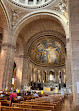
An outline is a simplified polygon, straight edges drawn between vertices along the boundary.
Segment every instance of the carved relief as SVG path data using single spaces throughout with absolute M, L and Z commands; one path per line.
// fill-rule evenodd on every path
M 12 30 L 13 28 L 22 17 L 26 14 L 27 14 L 28 10 L 23 10 L 25 9 L 20 8 L 17 6 L 13 4 L 6 0 L 4 0 L 6 8 L 7 8 L 7 11 L 9 15 L 10 22 L 9 26 L 10 24 Z
M 11 22 L 12 28 L 18 21 L 18 20 L 22 18 L 24 14 L 24 12 L 22 12 L 17 9 L 11 9 L 11 14 L 12 14 L 11 18 Z
M 54 10 L 56 10 L 57 11 L 63 15 L 67 18 L 68 17 L 67 12 L 67 0 L 62 0 L 61 2 L 57 2 L 59 3 L 51 9 Z

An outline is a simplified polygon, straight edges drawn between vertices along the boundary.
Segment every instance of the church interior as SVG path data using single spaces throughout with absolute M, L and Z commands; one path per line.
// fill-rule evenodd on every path
M 74 1 L 70 0 L 0 0 L 0 110 L 3 111 L 38 111 L 79 111 L 79 56 L 79 27 L 79 1 L 77 0 Z M 12 91 L 12 95 L 15 89 L 17 93 L 17 94 L 22 93 L 22 101 L 18 100 L 14 99 L 18 102 L 15 102 L 11 100 L 11 104 L 9 100 L 8 102 L 8 98 L 10 95 Z M 31 94 L 29 97 L 28 92 L 32 93 L 37 93 L 39 95 L 34 97 L 33 98 L 33 94 Z M 2 96 L 5 95 L 4 97 Z

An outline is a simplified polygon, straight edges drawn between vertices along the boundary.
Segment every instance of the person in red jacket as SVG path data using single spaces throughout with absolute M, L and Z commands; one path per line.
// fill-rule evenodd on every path
M 12 91 L 14 92 L 9 96 L 9 100 L 11 100 L 11 105 L 13 103 L 15 98 L 17 98 L 17 94 L 16 91 Z

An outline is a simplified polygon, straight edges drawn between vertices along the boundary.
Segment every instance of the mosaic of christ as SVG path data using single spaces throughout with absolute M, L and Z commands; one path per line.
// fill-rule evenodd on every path
M 45 64 L 48 65 L 46 64 L 60 65 L 65 63 L 65 49 L 64 45 L 61 40 L 57 39 L 52 37 L 53 38 L 47 38 L 49 39 L 46 38 L 42 40 L 42 39 L 35 42 L 33 44 L 31 47 L 30 52 L 30 56 L 32 60 L 38 64 L 45 65 Z

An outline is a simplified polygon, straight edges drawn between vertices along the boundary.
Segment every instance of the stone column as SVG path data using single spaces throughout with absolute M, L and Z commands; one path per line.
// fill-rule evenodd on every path
M 68 38 L 66 41 L 66 81 L 67 79 L 66 84 L 66 88 L 68 89 L 72 89 L 72 78 L 71 67 L 71 63 L 70 50 L 70 43 Z
M 63 71 L 64 75 L 64 85 L 66 82 L 66 71 L 65 70 Z
M 41 75 L 41 81 L 43 84 L 43 71 L 42 69 L 40 73 Z
M 1 50 L 0 57 L 0 90 L 5 90 L 6 86 L 9 91 L 11 88 L 11 82 L 13 70 L 13 65 L 14 61 L 13 61 L 15 53 L 14 51 L 15 49 L 16 44 L 15 46 L 14 41 L 14 37 L 12 33 L 10 32 L 12 31 L 9 32 L 6 27 L 5 27 L 2 33 L 3 33 L 3 37 Z
M 0 84 L 0 89 L 5 90 L 6 86 L 8 90 L 11 90 L 11 88 L 12 77 L 13 69 L 14 60 L 15 50 L 15 46 L 9 43 L 3 43 L 2 46 L 1 54 L 0 61 L 1 66 L 0 68 L 0 72 L 1 78 L 0 76 L 1 81 L 0 79 L 1 86 Z
M 37 0 L 33 0 L 33 5 L 36 5 L 37 4 Z
M 50 81 L 49 80 L 49 71 L 47 71 L 46 76 L 46 82 Z
M 65 69 L 63 70 L 62 71 L 62 83 L 65 84 L 66 82 L 66 73 Z
M 42 3 L 42 0 L 39 0 L 39 3 Z
M 29 79 L 28 83 L 29 87 L 31 85 L 31 81 L 32 71 L 32 67 L 29 61 L 28 64 L 28 81 Z
M 38 70 L 38 82 L 42 81 L 41 80 L 41 77 L 40 70 Z
M 39 80 L 39 71 L 37 69 L 37 83 Z
M 47 82 L 47 71 L 44 72 L 46 72 L 45 75 L 45 82 Z
M 63 83 L 63 73 L 61 69 L 61 83 Z
M 31 83 L 33 80 L 33 75 L 31 70 Z
M 19 88 L 20 90 L 22 81 L 22 76 L 23 64 L 23 60 L 24 56 L 19 57 L 21 56 L 17 57 L 15 57 L 14 60 L 16 64 L 16 78 L 15 89 Z
M 62 69 L 61 74 L 61 79 L 63 85 L 64 83 L 64 71 Z
M 34 82 L 37 82 L 37 76 L 38 72 L 37 68 L 34 67 L 33 72 L 33 78 Z
M 57 84 L 59 82 L 58 77 L 58 71 L 55 71 L 55 77 Z
M 31 78 L 31 82 L 33 82 L 33 68 L 32 63 L 30 67 L 31 69 L 30 70 Z
M 61 70 L 61 84 L 62 88 L 64 84 L 64 72 L 65 71 Z
M 25 4 L 27 7 L 28 3 L 28 0 L 25 0 Z
M 34 82 L 34 68 L 32 64 L 32 82 Z
M 45 3 L 45 0 L 42 0 L 42 4 Z
M 57 75 L 58 82 L 59 84 L 60 73 L 58 70 Z
M 56 71 L 54 72 L 55 74 L 55 78 L 54 82 L 56 82 Z
M 22 85 L 21 83 L 22 88 L 25 86 L 29 86 L 29 76 L 28 72 L 29 74 L 28 69 L 29 71 L 28 66 L 28 60 L 29 59 L 25 58 L 23 60 L 23 66 L 22 79 Z
M 72 71 L 72 86 L 73 84 L 72 89 L 73 87 L 74 102 L 76 106 L 79 106 L 79 0 L 72 0 L 74 1 L 70 0 L 68 1 L 69 3 L 69 21 L 70 25 L 69 23 L 69 29 L 70 33 L 68 34 L 70 34 L 71 48 L 71 61 L 72 65 L 71 63 L 72 67 L 71 65 Z

